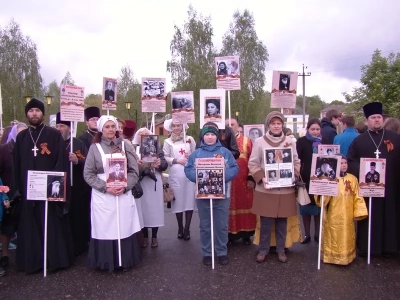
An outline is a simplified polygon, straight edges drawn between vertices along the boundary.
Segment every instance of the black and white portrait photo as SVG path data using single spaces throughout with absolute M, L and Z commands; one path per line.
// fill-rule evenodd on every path
M 336 178 L 337 161 L 337 159 L 335 158 L 318 157 L 316 162 L 316 166 L 315 175 L 318 178 L 326 178 L 332 180 Z
M 226 63 L 224 61 L 220 61 L 217 66 L 217 75 L 228 75 L 228 69 Z
M 141 145 L 140 149 L 141 159 L 145 162 L 154 162 L 157 160 L 158 156 L 158 136 L 156 135 L 142 135 L 141 138 Z
M 105 82 L 104 99 L 104 100 L 109 101 L 115 101 L 115 82 L 114 82 L 110 80 L 106 80 Z
M 278 176 L 277 172 L 279 171 L 276 170 L 269 170 L 268 173 L 268 181 L 276 181 L 278 180 Z
M 64 201 L 65 199 L 65 194 L 64 185 L 65 177 L 63 176 L 47 175 L 47 196 L 48 200 L 59 201 Z
M 108 171 L 109 171 L 108 177 L 108 181 L 126 181 L 125 166 L 125 161 L 123 160 L 117 160 L 119 161 L 114 160 L 110 160 L 109 165 L 110 163 L 109 167 Z
M 290 87 L 290 75 L 288 74 L 280 74 L 279 77 L 279 90 L 285 90 L 289 91 Z
M 265 158 L 266 164 L 276 164 L 275 150 L 266 150 Z
M 292 170 L 288 169 L 281 169 L 280 172 L 280 178 L 292 178 L 293 176 Z
M 216 99 L 208 98 L 207 98 L 205 102 L 205 107 L 206 117 L 219 117 L 220 115 L 220 99 L 214 98 Z
M 283 152 L 282 159 L 283 163 L 291 163 L 292 161 L 292 150 L 290 149 L 285 149 L 281 152 Z

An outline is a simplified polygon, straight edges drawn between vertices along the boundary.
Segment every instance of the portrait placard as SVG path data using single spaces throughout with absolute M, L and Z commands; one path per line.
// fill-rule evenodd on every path
M 243 125 L 244 135 L 252 140 L 253 143 L 258 137 L 262 137 L 265 133 L 265 125 L 263 124 L 253 124 L 249 125 Z
M 329 155 L 327 156 L 336 155 L 340 155 L 340 145 L 329 145 L 323 144 L 325 145 L 320 144 L 319 146 L 318 144 L 318 154 L 323 155 Z
M 363 197 L 385 197 L 385 185 L 386 163 L 386 159 L 374 158 L 361 158 L 360 160 L 359 191 L 359 195 Z
M 225 129 L 225 90 L 221 89 L 207 89 L 205 90 L 200 90 L 200 127 L 201 129 L 206 122 L 212 122 L 216 123 L 219 129 Z
M 127 161 L 126 157 L 122 158 L 106 158 L 106 171 L 105 169 L 106 177 L 106 186 L 109 187 L 126 187 L 127 185 Z
M 40 171 L 34 171 L 28 170 L 27 185 L 27 200 L 59 201 L 66 201 L 66 172 Z
M 188 123 L 195 123 L 195 119 L 194 100 L 193 91 L 180 91 L 176 92 L 171 92 L 171 96 L 172 118 L 173 122 L 180 122 L 181 124 Z
M 196 198 L 201 199 L 225 199 L 225 162 L 223 157 L 218 158 L 200 158 L 196 159 L 195 165 L 196 171 Z
M 311 194 L 329 196 L 337 196 L 338 192 L 338 185 L 340 177 L 341 156 L 313 154 L 310 178 L 310 184 L 309 193 Z
M 283 71 L 273 71 L 272 85 L 271 100 L 271 108 L 296 108 L 296 102 L 297 86 L 298 74 L 297 72 Z
M 234 90 L 241 90 L 240 73 L 240 69 L 239 56 L 226 56 L 222 57 L 215 57 L 216 73 L 216 83 L 217 89 Z
M 158 151 L 159 147 L 158 136 L 156 135 L 142 135 L 141 138 L 140 154 L 142 162 L 154 162 L 157 160 L 158 156 Z
M 84 122 L 84 88 L 75 86 L 65 85 L 60 86 L 60 119 L 63 121 Z
M 264 148 L 264 163 L 265 177 L 268 183 L 264 182 L 264 185 L 266 189 L 294 186 L 294 169 L 292 147 L 288 147 L 286 148 Z
M 166 79 L 164 78 L 142 78 L 142 94 L 141 98 L 142 108 L 142 112 L 166 112 L 166 105 L 167 95 L 165 91 Z
M 103 77 L 103 84 L 102 105 L 102 110 L 116 110 L 117 104 L 117 79 L 111 78 Z

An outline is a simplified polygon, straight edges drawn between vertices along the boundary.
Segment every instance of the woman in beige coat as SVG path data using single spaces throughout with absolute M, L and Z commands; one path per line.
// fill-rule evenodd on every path
M 275 222 L 276 250 L 278 254 L 278 260 L 284 264 L 287 260 L 284 249 L 287 231 L 287 218 L 297 214 L 295 194 L 295 187 L 276 188 L 266 187 L 264 185 L 269 183 L 265 177 L 265 149 L 282 148 L 286 148 L 292 152 L 293 158 L 294 173 L 299 174 L 300 166 L 295 144 L 290 137 L 284 136 L 283 131 L 284 117 L 280 112 L 274 111 L 267 115 L 265 122 L 267 131 L 265 135 L 255 140 L 253 144 L 253 148 L 248 165 L 251 174 L 257 184 L 255 190 L 252 211 L 255 215 L 260 215 L 261 229 L 260 235 L 259 252 L 257 256 L 257 262 L 264 262 L 269 251 L 272 226 Z M 281 163 L 278 157 L 276 157 L 276 163 Z M 294 174 L 292 175 L 292 180 L 294 183 Z M 278 171 L 277 174 L 283 174 Z

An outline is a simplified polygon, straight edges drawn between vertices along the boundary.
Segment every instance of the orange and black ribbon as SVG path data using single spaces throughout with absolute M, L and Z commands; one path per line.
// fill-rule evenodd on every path
M 75 153 L 78 159 L 85 159 L 85 155 L 84 157 L 81 152 L 79 151 L 81 150 L 77 150 Z
M 48 148 L 48 144 L 46 143 L 41 143 L 40 146 L 41 150 L 41 154 L 43 155 L 45 154 L 50 155 L 51 153 L 51 152 Z

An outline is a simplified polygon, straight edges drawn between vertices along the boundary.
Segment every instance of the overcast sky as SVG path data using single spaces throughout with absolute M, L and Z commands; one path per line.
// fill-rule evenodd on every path
M 42 75 L 47 84 L 56 79 L 59 83 L 66 72 L 70 72 L 77 85 L 85 87 L 85 94 L 94 93 L 101 93 L 102 77 L 117 78 L 122 65 L 130 64 L 136 77 L 140 82 L 141 77 L 168 77 L 166 70 L 166 63 L 170 58 L 169 46 L 174 32 L 174 25 L 182 26 L 187 17 L 187 12 L 190 2 L 198 12 L 211 17 L 215 34 L 214 45 L 220 50 L 222 37 L 227 30 L 233 14 L 237 10 L 249 9 L 254 15 L 258 37 L 265 43 L 271 59 L 267 65 L 266 81 L 266 89 L 271 90 L 272 70 L 301 71 L 303 62 L 313 75 L 306 78 L 306 95 L 320 95 L 324 101 L 329 102 L 335 99 L 344 100 L 341 93 L 346 91 L 350 92 L 360 79 L 360 65 L 370 62 L 373 51 L 378 48 L 386 55 L 391 51 L 400 52 L 400 35 L 398 31 L 398 13 L 400 9 L 400 1 L 396 0 L 338 0 L 334 1 L 314 0 L 288 0 L 284 1 L 234 0 L 227 1 L 195 0 L 145 0 L 115 0 L 111 1 L 95 0 L 69 0 L 60 2 L 51 0 L 0 0 L 0 28 L 6 26 L 12 18 L 19 23 L 24 34 L 30 36 L 37 45 Z M 298 92 L 302 93 L 301 79 L 299 77 Z M 172 88 L 168 79 L 167 84 L 168 91 Z

